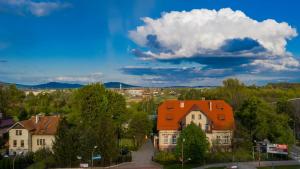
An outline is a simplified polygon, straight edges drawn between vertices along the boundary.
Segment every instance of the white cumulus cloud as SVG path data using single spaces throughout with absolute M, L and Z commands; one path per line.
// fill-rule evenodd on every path
M 262 21 L 258 21 L 249 17 L 241 11 L 234 11 L 228 7 L 220 10 L 197 9 L 182 12 L 174 11 L 162 14 L 160 18 L 155 19 L 147 17 L 142 18 L 144 24 L 129 32 L 129 36 L 136 44 L 149 49 L 139 53 L 142 58 L 150 58 L 162 60 L 185 58 L 185 59 L 206 57 L 238 57 L 253 58 L 254 61 L 252 65 L 265 65 L 277 69 L 282 69 L 277 67 L 281 62 L 286 69 L 289 65 L 298 66 L 299 62 L 292 58 L 291 54 L 286 50 L 287 40 L 297 36 L 297 30 L 285 22 L 278 22 L 272 19 L 267 19 Z M 264 60 L 274 59 L 275 57 L 276 61 L 270 62 Z M 259 62 L 266 62 L 262 64 Z M 270 66 L 271 64 L 276 66 Z

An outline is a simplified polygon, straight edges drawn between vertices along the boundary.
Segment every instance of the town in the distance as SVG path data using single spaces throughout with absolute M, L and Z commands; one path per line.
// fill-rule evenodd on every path
M 0 83 L 0 101 L 1 153 L 0 168 L 79 168 L 99 168 L 103 167 L 122 168 L 200 168 L 242 168 L 246 169 L 283 166 L 284 167 L 299 166 L 300 148 L 299 144 L 300 126 L 299 120 L 300 114 L 300 84 L 294 83 L 274 83 L 263 86 L 247 86 L 237 79 L 225 79 L 222 86 L 206 87 L 176 87 L 154 88 L 133 86 L 115 82 L 113 86 L 97 83 L 70 88 L 63 87 L 59 88 L 50 87 L 44 88 L 28 88 L 6 83 Z

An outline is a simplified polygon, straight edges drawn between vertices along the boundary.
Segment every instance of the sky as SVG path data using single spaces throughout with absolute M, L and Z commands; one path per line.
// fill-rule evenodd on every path
M 84 84 L 96 82 L 106 82 L 115 81 L 144 86 L 167 86 L 182 85 L 193 86 L 220 85 L 225 78 L 237 78 L 247 84 L 263 85 L 272 82 L 300 82 L 300 41 L 299 34 L 300 26 L 299 9 L 300 3 L 296 0 L 187 0 L 87 0 L 0 0 L 0 81 L 5 82 L 27 84 L 39 84 L 53 81 Z

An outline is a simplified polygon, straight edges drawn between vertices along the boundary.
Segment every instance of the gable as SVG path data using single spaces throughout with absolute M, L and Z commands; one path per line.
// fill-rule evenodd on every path
M 211 126 L 213 130 L 230 130 L 234 128 L 234 123 L 233 112 L 231 106 L 226 103 L 225 101 L 221 100 L 188 100 L 184 101 L 172 100 L 167 100 L 160 105 L 158 109 L 157 126 L 157 130 L 178 130 L 180 127 L 180 122 L 192 111 L 199 111 L 206 116 L 209 121 L 211 122 L 212 126 Z
M 24 127 L 18 123 L 15 123 L 17 124 L 13 126 L 12 129 L 24 129 Z

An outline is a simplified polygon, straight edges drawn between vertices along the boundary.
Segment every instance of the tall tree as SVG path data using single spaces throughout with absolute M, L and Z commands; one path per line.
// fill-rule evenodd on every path
M 80 135 L 81 134 L 77 132 L 80 130 L 71 129 L 65 118 L 64 118 L 60 121 L 54 143 L 53 144 L 53 148 L 54 156 L 59 167 L 71 167 L 76 165 L 78 160 L 77 161 L 77 156 L 81 154 L 79 154 L 80 146 L 79 141 L 78 139 Z
M 203 162 L 205 156 L 208 151 L 209 147 L 209 143 L 204 132 L 203 133 L 202 129 L 193 123 L 192 123 L 185 128 L 184 128 L 180 134 L 179 138 L 177 139 L 176 152 L 176 156 L 181 159 L 182 154 L 183 152 L 183 160 L 185 161 L 190 158 L 191 161 L 196 162 Z
M 129 132 L 135 139 L 138 147 L 142 144 L 145 138 L 145 136 L 150 134 L 152 128 L 152 124 L 147 113 L 141 112 L 135 112 L 129 124 Z

